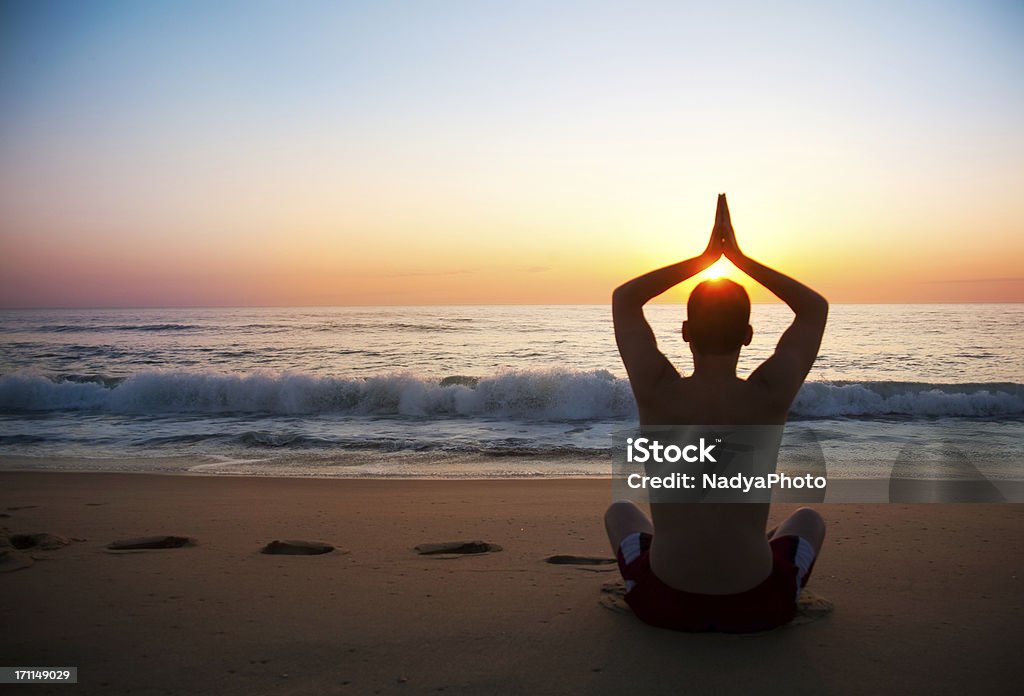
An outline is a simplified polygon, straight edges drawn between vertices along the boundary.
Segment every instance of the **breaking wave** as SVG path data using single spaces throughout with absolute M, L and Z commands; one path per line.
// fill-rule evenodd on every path
M 101 377 L 55 380 L 39 374 L 21 372 L 0 376 L 0 412 L 90 411 L 130 415 L 254 413 L 284 415 L 335 413 L 366 416 L 439 417 L 496 417 L 560 422 L 567 421 L 632 419 L 637 411 L 628 382 L 605 371 L 548 370 L 544 371 L 510 371 L 483 377 L 453 375 L 440 380 L 409 374 L 384 375 L 363 379 L 330 377 L 298 372 L 233 374 L 201 371 L 146 371 L 122 380 Z M 1024 418 L 1024 385 L 1013 383 L 939 384 L 901 382 L 805 383 L 792 407 L 791 416 L 797 419 L 848 417 L 865 418 L 898 416 L 913 418 L 958 417 Z

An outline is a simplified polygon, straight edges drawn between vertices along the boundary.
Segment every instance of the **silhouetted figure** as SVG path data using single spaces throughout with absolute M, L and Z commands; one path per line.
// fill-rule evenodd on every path
M 828 302 L 812 289 L 744 255 L 737 244 L 724 193 L 719 196 L 715 223 L 708 246 L 700 256 L 645 274 L 622 285 L 613 293 L 613 315 L 616 339 L 639 410 L 640 425 L 784 425 L 792 402 L 817 356 L 828 313 Z M 640 619 L 658 626 L 691 631 L 717 630 L 736 632 L 762 630 L 785 624 L 795 616 L 797 595 L 806 583 L 825 536 L 825 525 L 819 514 L 808 508 L 799 509 L 766 537 L 768 503 L 652 503 L 650 520 L 633 502 L 615 502 L 605 514 L 605 525 L 627 586 L 626 600 Z M 736 377 L 740 349 L 751 342 L 750 301 L 744 287 L 728 280 L 705 281 L 696 287 L 689 298 L 681 335 L 693 352 L 694 373 L 684 378 L 660 351 L 642 309 L 646 302 L 711 266 L 723 255 L 742 271 L 776 295 L 794 311 L 796 317 L 781 338 L 774 353 L 745 380 Z

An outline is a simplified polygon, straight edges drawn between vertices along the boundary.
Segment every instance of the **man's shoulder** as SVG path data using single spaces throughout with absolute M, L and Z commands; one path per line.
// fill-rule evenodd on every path
M 756 380 L 737 379 L 727 383 L 709 383 L 678 375 L 660 381 L 648 392 L 636 395 L 642 418 L 650 423 L 692 423 L 713 421 L 719 423 L 773 423 L 785 418 L 791 402 L 787 395 L 774 393 L 768 386 Z

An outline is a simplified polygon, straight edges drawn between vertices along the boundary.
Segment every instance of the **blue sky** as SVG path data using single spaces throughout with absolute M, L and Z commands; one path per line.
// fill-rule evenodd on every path
M 473 279 L 368 296 L 346 291 L 318 260 L 328 258 L 351 273 L 419 272 L 396 248 L 455 277 L 467 269 L 491 270 L 513 286 L 522 269 L 566 265 L 565 278 L 531 276 L 537 294 L 484 295 L 494 301 L 599 301 L 616 274 L 675 259 L 690 248 L 665 246 L 686 231 L 704 229 L 717 190 L 728 191 L 757 251 L 818 276 L 839 297 L 882 300 L 839 272 L 847 259 L 867 260 L 873 248 L 892 247 L 884 273 L 906 272 L 911 279 L 887 287 L 893 300 L 1024 298 L 1022 285 L 970 286 L 970 282 L 1017 276 L 1005 258 L 1020 257 L 1024 95 L 1024 7 L 1019 3 L 413 3 L 7 2 L 0 13 L 0 242 L 8 251 L 3 304 L 49 304 L 86 293 L 93 303 L 363 302 L 408 300 L 455 301 L 474 295 Z M 279 276 L 281 293 L 247 294 L 253 278 Z M 978 239 L 1007 252 L 993 262 L 974 249 Z M 625 234 L 650 234 L 643 248 L 620 249 Z M 139 284 L 157 274 L 161 289 L 150 295 Z M 817 265 L 799 250 L 817 240 Z M 958 280 L 938 292 L 935 277 Z M 323 281 L 299 288 L 296 277 Z

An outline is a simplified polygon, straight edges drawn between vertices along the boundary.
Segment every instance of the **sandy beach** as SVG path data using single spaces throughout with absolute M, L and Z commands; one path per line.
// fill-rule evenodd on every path
M 1010 505 L 821 505 L 830 533 L 809 588 L 835 604 L 834 612 L 814 622 L 756 635 L 688 635 L 653 629 L 608 605 L 605 585 L 619 580 L 614 566 L 547 563 L 552 554 L 609 557 L 599 514 L 609 499 L 609 482 L 597 480 L 405 481 L 174 476 L 130 474 L 8 472 L 0 475 L 4 535 L 48 533 L 74 540 L 62 549 L 18 551 L 35 560 L 30 567 L 0 574 L 3 664 L 13 666 L 78 666 L 79 686 L 33 686 L 32 693 L 230 694 L 461 693 L 474 694 L 618 694 L 643 689 L 657 693 L 746 693 L 772 685 L 789 693 L 1012 693 L 1017 680 L 1012 668 L 1024 644 L 1021 580 L 1024 569 L 1024 506 Z M 196 546 L 114 553 L 105 547 L 116 540 L 150 535 L 193 537 Z M 478 555 L 419 555 L 416 545 L 458 540 L 489 542 L 502 550 Z M 323 541 L 338 547 L 325 555 L 265 555 L 259 551 L 273 540 Z M 792 504 L 773 507 L 773 523 L 793 509 Z

